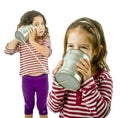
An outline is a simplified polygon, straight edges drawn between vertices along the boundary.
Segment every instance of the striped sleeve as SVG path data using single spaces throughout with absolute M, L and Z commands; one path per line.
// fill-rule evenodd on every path
M 19 51 L 19 46 L 17 45 L 15 49 L 10 49 L 8 48 L 8 44 L 7 44 L 4 50 L 5 53 L 9 55 L 13 55 L 15 53 Z
M 111 103 L 112 95 L 113 83 L 111 78 L 107 72 L 103 72 L 105 73 L 102 73 L 99 77 L 97 81 L 95 81 L 95 79 L 93 77 L 88 80 L 83 84 L 82 89 L 82 93 L 83 97 L 82 100 L 84 104 L 89 110 L 93 116 L 96 116 L 98 118 L 103 118 L 108 115 L 108 114 L 110 111 Z M 99 79 L 99 83 L 98 81 Z
M 52 90 L 49 94 L 48 102 L 48 106 L 52 111 L 57 112 L 61 111 L 63 108 L 64 100 L 65 90 L 60 86 L 59 85 L 56 81 L 53 81 L 52 86 Z
M 52 53 L 52 51 L 50 38 L 49 36 L 48 39 L 47 37 L 44 43 L 44 45 L 48 48 L 50 55 L 49 53 L 49 57 Z

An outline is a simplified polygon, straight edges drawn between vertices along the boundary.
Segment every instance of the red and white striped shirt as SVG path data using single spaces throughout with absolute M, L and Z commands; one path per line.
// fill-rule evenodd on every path
M 26 44 L 22 43 L 19 43 L 16 47 L 15 49 L 8 49 L 6 45 L 5 53 L 8 54 L 12 55 L 13 54 L 17 52 L 20 52 L 20 74 L 21 76 L 26 75 L 32 74 L 35 73 L 39 73 L 44 74 L 46 70 L 49 71 L 48 66 L 48 57 L 46 57 L 42 55 L 29 43 L 27 42 Z M 42 39 L 38 39 L 36 40 L 40 45 L 44 45 L 45 46 L 49 49 L 50 53 L 50 56 L 52 52 L 51 48 L 51 44 L 50 39 L 49 37 L 45 37 L 47 38 L 43 40 Z M 33 52 L 36 56 L 36 57 L 31 53 Z M 31 48 L 32 52 L 30 50 Z M 36 58 L 37 56 L 38 60 Z M 26 45 L 27 43 L 27 47 Z
M 67 91 L 60 86 L 56 81 L 53 81 L 52 88 L 51 92 L 49 93 L 48 104 L 49 108 L 53 111 L 56 112 L 60 112 L 59 118 L 104 118 L 109 114 L 111 106 L 111 102 L 113 89 L 113 83 L 111 78 L 108 72 L 102 70 L 98 73 L 84 82 L 79 90 L 75 92 L 73 91 Z

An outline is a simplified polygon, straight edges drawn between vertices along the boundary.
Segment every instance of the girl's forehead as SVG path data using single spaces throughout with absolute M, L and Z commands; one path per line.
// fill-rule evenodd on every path
M 33 22 L 39 22 L 37 21 L 42 22 L 43 20 L 43 18 L 41 16 L 37 16 L 33 18 Z
M 76 27 L 76 28 L 71 29 L 68 31 L 68 35 L 69 34 L 73 32 L 79 33 L 83 33 L 87 35 L 90 34 L 88 31 L 80 27 Z
M 90 33 L 89 33 L 84 30 L 75 30 L 77 29 L 70 31 L 68 35 L 68 42 L 76 42 L 80 43 L 81 42 L 90 43 L 90 39 L 91 37 Z

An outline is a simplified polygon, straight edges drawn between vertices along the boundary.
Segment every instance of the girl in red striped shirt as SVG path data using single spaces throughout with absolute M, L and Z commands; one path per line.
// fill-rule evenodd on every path
M 77 49 L 75 50 L 80 50 L 87 54 L 89 56 L 90 60 L 86 59 L 80 59 L 79 63 L 76 64 L 77 71 L 82 74 L 82 82 L 81 86 L 77 91 L 67 90 L 63 87 L 54 79 L 52 85 L 52 89 L 50 93 L 49 94 L 48 105 L 51 110 L 55 112 L 60 112 L 59 117 L 62 118 L 106 118 L 109 113 L 111 108 L 111 104 L 113 88 L 113 83 L 111 77 L 109 73 L 109 68 L 106 62 L 107 51 L 105 39 L 103 30 L 101 24 L 95 20 L 85 17 L 84 17 L 74 21 L 67 29 L 64 40 L 64 50 L 63 57 L 64 57 L 68 50 Z M 55 79 L 55 76 L 59 69 L 64 63 L 63 59 L 56 67 L 53 72 Z
M 25 104 L 25 118 L 32 118 L 33 116 L 33 111 L 35 103 L 35 92 L 36 94 L 37 102 L 37 106 L 40 116 L 40 118 L 45 118 L 49 117 L 46 115 L 48 114 L 46 100 L 47 102 L 48 90 L 48 70 L 49 72 L 48 65 L 48 58 L 51 54 L 51 43 L 49 34 L 48 29 L 46 25 L 46 20 L 44 16 L 44 15 L 37 11 L 33 10 L 32 11 L 28 11 L 25 13 L 23 15 L 20 20 L 20 22 L 17 27 L 17 29 L 21 28 L 21 27 L 26 25 L 30 25 L 34 26 L 28 31 L 28 40 L 25 42 L 18 42 L 20 41 L 16 38 L 7 44 L 5 51 L 6 54 L 10 54 L 11 55 L 17 52 L 21 53 L 20 54 L 20 74 L 22 77 L 22 87 Z

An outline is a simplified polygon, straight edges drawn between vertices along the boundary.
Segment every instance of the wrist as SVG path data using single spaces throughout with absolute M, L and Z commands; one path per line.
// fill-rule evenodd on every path
M 37 44 L 38 43 L 34 40 L 30 41 L 29 42 L 33 45 Z
M 13 41 L 13 43 L 17 43 L 15 44 L 19 43 L 19 40 L 15 38 Z

